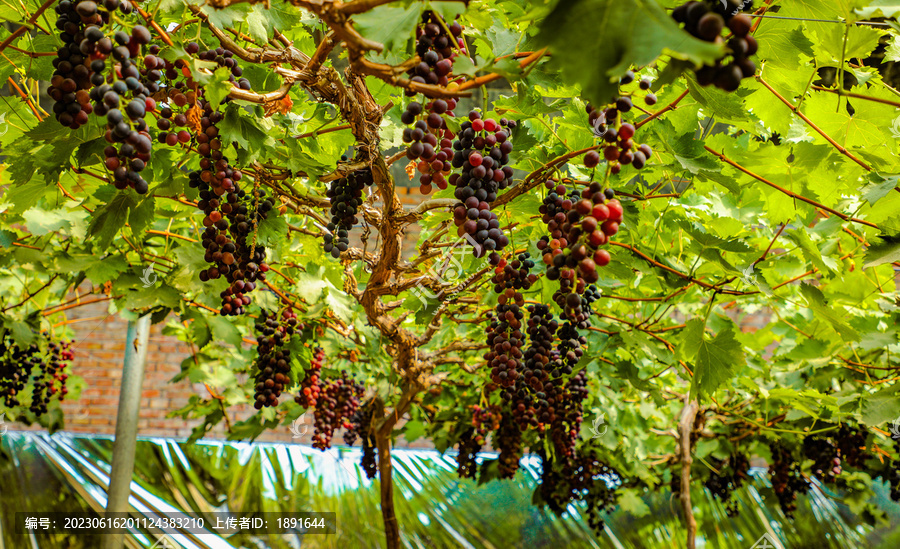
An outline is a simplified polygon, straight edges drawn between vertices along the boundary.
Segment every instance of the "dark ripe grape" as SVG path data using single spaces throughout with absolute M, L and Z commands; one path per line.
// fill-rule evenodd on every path
M 146 108 L 146 104 L 144 101 L 136 100 L 131 100 L 126 106 L 126 112 L 131 119 L 133 120 L 138 118 L 142 118 L 145 114 Z
M 400 118 L 402 123 L 407 125 L 411 124 L 415 121 L 415 117 L 412 113 L 407 110 L 402 113 Z
M 741 69 L 741 72 L 744 78 L 748 78 L 753 76 L 756 71 L 756 67 L 754 62 L 748 58 L 743 58 L 736 61 L 736 65 Z
M 747 15 L 742 13 L 734 16 L 728 21 L 728 26 L 729 28 L 735 36 L 742 37 L 747 36 L 752 26 L 752 19 Z
M 631 99 L 628 97 L 620 97 L 616 102 L 616 106 L 617 110 L 624 113 L 630 111 L 633 105 Z
M 435 129 L 439 129 L 443 124 L 443 120 L 439 114 L 433 112 L 427 117 L 427 121 L 428 127 Z
M 190 42 L 185 46 L 185 50 L 188 54 L 192 55 L 196 55 L 198 52 L 199 54 L 200 49 L 199 45 L 195 42 Z
M 657 98 L 655 94 L 650 93 L 646 95 L 644 99 L 645 103 L 649 106 L 654 106 L 657 102 Z
M 651 81 L 645 78 L 640 81 L 639 85 L 640 89 L 645 90 L 649 90 L 651 87 Z
M 79 15 L 85 18 L 91 17 L 97 13 L 98 7 L 96 3 L 92 1 L 88 0 L 83 0 L 74 7 Z
M 141 25 L 136 25 L 132 30 L 132 39 L 138 44 L 144 45 L 149 43 L 151 39 L 151 35 L 149 30 L 145 27 Z
M 707 41 L 712 41 L 721 34 L 724 24 L 722 16 L 716 13 L 710 12 L 702 16 L 697 23 L 697 31 L 699 37 Z
M 629 84 L 634 81 L 635 76 L 633 71 L 629 70 L 621 77 L 620 82 L 620 84 L 625 85 Z
M 714 82 L 716 86 L 725 91 L 732 92 L 738 89 L 740 82 L 743 77 L 743 72 L 741 68 L 733 63 L 719 69 Z
M 748 47 L 746 55 L 751 56 L 757 52 L 758 48 L 758 44 L 755 38 L 751 35 L 748 35 L 743 38 L 748 43 Z
M 646 162 L 646 158 L 641 151 L 637 151 L 633 153 L 633 158 L 631 162 L 632 166 L 636 169 L 642 169 Z
M 613 145 L 604 148 L 604 157 L 607 161 L 612 162 L 617 161 L 620 155 L 619 148 Z
M 628 123 L 623 123 L 619 128 L 618 133 L 618 137 L 622 140 L 626 140 L 630 139 L 634 136 L 635 132 L 635 127 Z

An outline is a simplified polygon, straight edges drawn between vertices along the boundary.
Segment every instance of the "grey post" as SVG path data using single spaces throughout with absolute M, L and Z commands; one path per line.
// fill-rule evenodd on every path
M 150 315 L 146 315 L 135 321 L 129 321 L 127 331 L 123 372 L 118 408 L 106 512 L 127 512 L 129 508 L 130 485 L 133 474 L 137 429 L 150 326 Z M 103 549 L 123 549 L 125 534 L 124 529 L 103 536 Z

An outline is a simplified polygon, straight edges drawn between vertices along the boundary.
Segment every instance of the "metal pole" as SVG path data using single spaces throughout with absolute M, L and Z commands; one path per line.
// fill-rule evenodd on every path
M 128 322 L 122 380 L 117 413 L 117 419 L 106 512 L 128 512 L 129 508 L 130 485 L 133 474 L 137 429 L 150 326 L 150 315 L 145 315 L 137 320 Z M 125 537 L 125 530 L 114 530 L 103 536 L 102 549 L 122 549 Z

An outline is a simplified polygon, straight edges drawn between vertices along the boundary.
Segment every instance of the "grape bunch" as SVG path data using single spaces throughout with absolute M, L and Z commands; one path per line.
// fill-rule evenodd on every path
M 372 432 L 372 422 L 374 410 L 370 403 L 361 405 L 353 414 L 350 420 L 351 427 L 345 431 L 343 436 L 346 444 L 353 445 L 358 437 L 360 438 L 363 451 L 361 461 L 361 465 L 369 479 L 373 479 L 377 474 L 376 449 L 377 451 L 376 440 Z
M 347 177 L 337 179 L 332 181 L 325 195 L 331 200 L 331 222 L 326 226 L 330 234 L 324 235 L 324 250 L 329 253 L 335 258 L 340 258 L 340 253 L 349 249 L 349 231 L 359 222 L 356 216 L 359 211 L 364 200 L 363 195 L 364 189 L 375 182 L 370 168 L 365 168 L 351 173 Z
M 5 406 L 10 409 L 21 404 L 18 398 L 28 382 L 35 367 L 40 363 L 39 348 L 35 343 L 22 348 L 8 338 L 0 340 L 0 387 L 3 393 Z
M 229 81 L 237 87 L 244 90 L 251 90 L 251 85 L 247 79 L 242 77 L 243 70 L 232 52 L 221 47 L 214 48 L 203 52 L 199 51 L 199 45 L 194 42 L 190 42 L 186 46 L 187 53 L 193 55 L 197 54 L 198 59 L 217 63 L 221 67 L 226 67 L 230 70 Z
M 264 407 L 273 407 L 278 405 L 278 399 L 290 382 L 291 361 L 290 350 L 283 347 L 295 330 L 297 323 L 296 315 L 291 309 L 284 309 L 279 320 L 278 315 L 269 315 L 264 309 L 255 324 L 255 328 L 258 334 L 257 339 L 257 356 L 255 363 L 257 371 L 254 377 L 255 383 L 254 407 L 258 410 Z
M 445 120 L 439 113 L 453 116 L 452 109 L 457 105 L 454 99 L 444 100 L 439 99 L 425 105 L 432 111 L 425 119 L 416 121 L 415 118 L 422 113 L 423 107 L 419 102 L 411 102 L 401 116 L 403 123 L 414 124 L 413 128 L 404 128 L 402 141 L 409 144 L 406 155 L 409 160 L 416 161 L 416 168 L 420 174 L 420 193 L 431 194 L 433 185 L 444 191 L 448 185 L 448 177 L 452 168 L 449 160 L 453 157 L 452 140 L 453 134 L 448 128 Z
M 113 42 L 100 29 L 109 22 L 111 12 L 117 10 L 126 15 L 133 11 L 132 5 L 126 0 L 108 0 L 100 5 L 90 0 L 62 0 L 54 7 L 58 17 L 56 24 L 63 46 L 58 49 L 52 63 L 54 69 L 48 93 L 54 103 L 53 109 L 55 117 L 60 124 L 75 130 L 88 123 L 88 115 L 93 112 L 87 90 L 105 83 L 102 73 L 105 68 L 105 59 L 114 52 Z M 130 73 L 127 64 L 122 69 Z
M 361 465 L 368 479 L 374 479 L 378 473 L 377 464 L 377 442 L 374 436 L 362 437 L 362 444 L 363 454 L 361 460 Z
M 834 438 L 837 444 L 842 461 L 851 467 L 857 467 L 861 465 L 865 456 L 863 451 L 866 446 L 867 436 L 867 432 L 859 427 L 846 424 L 842 424 Z
M 352 427 L 350 421 L 360 404 L 360 399 L 364 394 L 364 386 L 354 380 L 343 370 L 340 378 L 326 381 L 321 390 L 320 395 L 316 402 L 314 414 L 314 426 L 313 447 L 323 450 L 330 449 L 334 431 L 340 428 L 348 429 Z
M 585 337 L 580 335 L 577 326 L 566 320 L 560 327 L 558 331 L 559 342 L 557 347 L 557 351 L 563 364 L 562 368 L 562 372 L 567 375 L 572 373 L 572 367 L 580 360 L 583 355 L 583 347 L 587 341 Z
M 520 290 L 528 290 L 538 277 L 529 272 L 534 266 L 534 261 L 530 259 L 530 253 L 520 254 L 512 263 L 504 264 L 505 260 L 500 259 L 491 280 L 495 291 L 499 294 L 496 309 L 496 317 L 487 329 L 487 342 L 489 350 L 484 356 L 491 368 L 491 378 L 493 383 L 506 387 L 512 387 L 521 369 L 523 355 L 524 335 L 521 330 L 524 316 L 524 297 Z
M 462 122 L 458 138 L 451 144 L 454 151 L 451 164 L 455 168 L 461 168 L 462 172 L 451 177 L 451 181 L 457 188 L 453 195 L 462 202 L 473 196 L 480 201 L 491 203 L 496 199 L 498 191 L 506 188 L 512 184 L 513 171 L 509 165 L 509 155 L 513 149 L 511 138 L 511 132 L 517 125 L 516 121 L 502 118 L 498 122 L 491 118 L 483 120 L 479 111 L 469 111 L 468 119 Z
M 492 321 L 486 331 L 487 335 L 487 343 L 489 350 L 484 357 L 491 369 L 491 379 L 493 383 L 505 387 L 511 387 L 515 382 L 521 369 L 522 347 L 524 343 L 524 335 L 521 331 L 524 309 L 516 304 L 498 304 L 496 308 L 496 319 L 490 312 L 488 316 Z
M 265 261 L 265 248 L 255 242 L 259 225 L 274 208 L 274 199 L 266 197 L 265 190 L 253 188 L 249 194 L 236 185 L 242 177 L 242 172 L 231 168 L 225 158 L 218 155 L 200 160 L 200 171 L 189 173 L 189 186 L 200 189 L 198 207 L 205 215 L 202 222 L 205 228 L 201 236 L 201 242 L 206 251 L 203 259 L 213 265 L 199 272 L 199 279 L 204 282 L 224 277 L 229 284 L 220 294 L 223 304 L 220 310 L 222 315 L 231 316 L 243 314 L 245 306 L 251 302 L 248 293 L 255 289 L 258 282 L 263 282 L 269 268 Z M 204 117 L 200 123 L 212 129 L 219 113 L 213 111 L 212 118 Z
M 163 74 L 167 82 L 164 97 L 165 107 L 161 112 L 162 116 L 157 120 L 157 127 L 160 131 L 157 136 L 159 142 L 171 146 L 191 144 L 192 140 L 201 156 L 210 156 L 210 150 L 220 150 L 221 144 L 213 141 L 218 135 L 218 131 L 207 132 L 208 128 L 200 127 L 200 99 L 204 94 L 203 89 L 194 81 L 189 67 L 186 61 L 179 59 L 172 61 L 160 59 L 155 72 Z M 200 46 L 193 41 L 185 45 L 186 52 L 203 60 L 214 62 L 230 71 L 229 79 L 237 88 L 248 90 L 252 88 L 247 78 L 235 79 L 244 73 L 232 52 L 220 47 L 200 53 Z M 192 136 L 191 129 L 197 134 Z
M 458 452 L 456 457 L 457 465 L 457 473 L 460 478 L 476 479 L 477 467 L 476 455 L 482 449 L 482 445 L 477 441 L 475 428 L 469 426 L 460 436 L 458 440 Z
M 69 341 L 53 342 L 49 338 L 46 332 L 40 335 L 46 341 L 47 354 L 41 352 L 41 342 L 35 342 L 23 347 L 13 341 L 9 332 L 0 337 L 0 392 L 3 396 L 3 405 L 9 409 L 21 405 L 20 397 L 30 381 L 32 385 L 32 392 L 29 410 L 36 416 L 46 415 L 50 403 L 54 397 L 63 400 L 68 392 L 66 385 L 68 377 L 66 371 L 74 356 Z
M 824 482 L 829 483 L 834 481 L 835 477 L 841 473 L 841 460 L 839 456 L 839 450 L 833 441 L 826 437 L 814 436 L 807 436 L 803 441 L 803 451 L 804 457 L 813 461 L 811 471 L 818 478 Z
M 565 512 L 572 501 L 585 501 L 588 517 L 588 523 L 595 532 L 600 533 L 604 527 L 602 513 L 610 513 L 617 504 L 618 498 L 617 490 L 623 485 L 622 476 L 615 469 L 604 462 L 598 457 L 595 450 L 591 449 L 566 459 L 550 459 L 543 450 L 540 454 L 542 465 L 540 493 L 543 500 L 550 510 L 559 515 Z
M 796 461 L 791 451 L 783 445 L 777 444 L 770 447 L 772 458 L 772 462 L 769 467 L 772 485 L 782 510 L 787 517 L 791 518 L 796 510 L 796 502 L 797 494 L 806 494 L 811 486 L 802 473 L 800 466 Z
M 370 407 L 365 405 L 360 405 L 354 412 L 345 425 L 349 424 L 343 435 L 343 440 L 347 445 L 352 446 L 360 436 L 368 436 L 371 419 L 371 414 Z
M 749 477 L 748 473 L 750 465 L 746 455 L 738 453 L 731 456 L 726 460 L 711 458 L 711 464 L 714 469 L 704 484 L 714 497 L 720 500 L 724 505 L 728 516 L 733 517 L 739 514 L 738 502 L 732 496 L 733 491 L 740 488 Z
M 300 384 L 300 392 L 295 398 L 295 402 L 304 408 L 315 407 L 317 403 L 321 390 L 319 382 L 321 375 L 321 369 L 323 365 L 325 357 L 325 351 L 320 347 L 316 347 L 313 352 L 309 367 L 305 371 L 305 375 Z
M 756 71 L 756 66 L 750 58 L 756 53 L 758 46 L 756 39 L 749 33 L 752 27 L 752 19 L 744 13 L 738 13 L 737 2 L 730 0 L 728 6 L 723 6 L 721 0 L 708 0 L 704 1 L 692 1 L 673 9 L 672 16 L 676 22 L 683 23 L 686 31 L 697 38 L 708 42 L 719 43 L 723 42 L 722 33 L 726 27 L 733 35 L 726 43 L 728 54 L 713 65 L 704 66 L 696 72 L 697 82 L 703 86 L 713 85 L 727 92 L 732 92 L 738 89 L 742 79 L 752 77 Z M 752 10 L 752 2 L 746 2 L 739 9 Z
M 470 197 L 463 203 L 455 206 L 453 214 L 458 236 L 465 237 L 473 247 L 473 255 L 478 258 L 483 257 L 490 251 L 501 250 L 509 244 L 508 237 L 501 232 L 499 219 L 486 202 L 480 202 L 474 197 Z M 497 264 L 500 260 L 499 254 L 493 253 L 489 256 L 492 264 Z
M 550 435 L 558 455 L 569 457 L 574 456 L 577 441 L 583 418 L 583 401 L 588 395 L 586 370 L 582 369 L 567 381 L 562 391 L 556 390 L 553 398 L 549 394 L 546 400 L 549 408 L 553 411 L 550 420 Z M 560 382 L 553 384 L 558 387 Z
M 150 42 L 151 36 L 149 30 L 137 24 L 130 35 L 123 31 L 116 31 L 111 40 L 97 27 L 88 27 L 80 48 L 93 58 L 90 64 L 92 83 L 98 83 L 87 95 L 93 102 L 91 110 L 96 116 L 105 116 L 107 128 L 104 139 L 111 144 L 104 149 L 105 165 L 112 175 L 112 182 L 117 189 L 133 188 L 138 194 L 145 194 L 150 186 L 140 174 L 145 168 L 150 159 L 152 144 L 147 123 L 144 119 L 147 112 L 156 110 L 156 103 L 152 96 L 153 91 L 157 89 L 156 85 L 147 86 L 152 82 L 141 73 L 163 61 L 150 52 L 142 57 L 142 48 Z M 109 76 L 104 79 L 103 72 L 109 68 Z M 112 67 L 106 67 L 106 60 L 112 60 Z
M 458 440 L 457 471 L 460 478 L 475 478 L 477 470 L 476 456 L 487 442 L 487 437 L 489 433 L 500 429 L 502 413 L 499 406 L 493 405 L 485 407 L 476 405 L 472 407 L 473 414 L 470 426 L 466 427 Z
M 48 341 L 48 356 L 46 361 L 41 360 L 36 364 L 38 371 L 33 382 L 32 402 L 30 409 L 34 414 L 39 416 L 47 413 L 50 402 L 55 397 L 62 401 L 67 393 L 66 383 L 68 376 L 65 372 L 69 362 L 74 356 L 71 350 L 71 343 L 67 341 L 59 343 Z
M 511 132 L 517 125 L 516 121 L 502 118 L 498 122 L 491 118 L 483 119 L 480 112 L 473 110 L 468 113 L 468 120 L 461 122 L 459 134 L 452 145 L 453 153 L 450 165 L 455 168 L 461 168 L 461 173 L 450 176 L 450 182 L 456 186 L 454 196 L 462 202 L 473 196 L 480 202 L 492 203 L 497 197 L 497 192 L 511 186 L 513 171 L 509 165 L 509 155 L 513 149 L 511 138 Z
M 602 149 L 602 158 L 608 162 L 610 173 L 614 175 L 619 173 L 623 165 L 629 165 L 638 170 L 643 168 L 652 155 L 652 149 L 646 144 L 636 144 L 634 138 L 636 129 L 634 125 L 621 120 L 621 113 L 628 113 L 633 107 L 632 99 L 628 97 L 619 97 L 614 104 L 602 109 L 598 109 L 588 103 L 586 108 L 589 122 L 595 135 L 603 140 L 606 144 Z M 586 153 L 582 160 L 586 168 L 595 168 L 601 162 L 601 153 L 595 150 Z M 655 103 L 655 98 L 651 101 Z
M 421 61 L 407 72 L 411 81 L 424 84 L 447 86 L 452 69 L 453 59 L 457 54 L 454 50 L 465 51 L 466 45 L 462 37 L 462 27 L 456 20 L 448 25 L 439 14 L 429 11 L 425 11 L 422 16 L 421 24 L 417 27 L 416 36 L 416 52 Z M 416 91 L 408 90 L 406 96 L 416 96 Z
M 94 2 L 79 7 L 69 0 L 62 0 L 55 8 L 58 18 L 56 24 L 63 45 L 57 50 L 57 54 L 52 63 L 54 70 L 48 90 L 48 94 L 54 102 L 53 107 L 54 116 L 60 124 L 75 130 L 88 122 L 88 116 L 93 110 L 88 99 L 86 91 L 92 87 L 91 62 L 90 56 L 81 51 L 81 44 L 85 39 L 84 33 L 86 24 L 92 25 L 91 36 L 104 35 L 98 27 L 104 24 L 103 16 Z M 111 42 L 107 38 L 103 45 L 108 45 L 107 54 L 112 50 Z
M 498 463 L 499 473 L 501 478 L 512 478 L 515 474 L 519 467 L 524 451 L 522 444 L 522 431 L 515 419 L 511 414 L 505 413 L 500 417 L 500 424 L 494 436 L 494 443 L 497 447 L 499 451 Z
M 503 398 L 509 401 L 513 415 L 523 431 L 531 427 L 537 427 L 539 422 L 547 425 L 554 418 L 545 392 L 553 389 L 551 377 L 556 368 L 553 358 L 553 345 L 558 324 L 547 305 L 539 304 L 528 306 L 529 317 L 526 330 L 530 343 L 524 354 L 523 361 L 523 375 L 516 380 L 516 385 L 502 393 Z

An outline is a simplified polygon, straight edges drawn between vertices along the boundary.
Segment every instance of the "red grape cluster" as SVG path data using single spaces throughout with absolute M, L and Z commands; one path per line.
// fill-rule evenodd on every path
M 114 68 L 115 79 L 109 84 L 102 84 L 91 91 L 90 98 L 94 100 L 93 113 L 99 116 L 106 116 L 108 128 L 104 138 L 111 144 L 104 149 L 106 167 L 111 171 L 116 189 L 133 188 L 138 194 L 145 194 L 150 186 L 140 174 L 150 160 L 152 141 L 144 117 L 147 111 L 155 110 L 156 104 L 147 86 L 143 84 L 138 62 L 142 62 L 146 66 L 155 65 L 160 59 L 151 53 L 140 59 L 141 47 L 149 42 L 151 33 L 145 28 L 137 24 L 130 35 L 118 30 L 114 35 L 114 42 L 119 45 L 113 48 L 111 57 L 120 64 Z M 101 60 L 97 60 L 95 68 L 103 69 Z M 100 43 L 95 43 L 95 49 Z
M 238 188 L 236 182 L 242 178 L 241 171 L 230 168 L 227 159 L 219 157 L 200 158 L 200 170 L 189 174 L 189 186 L 200 189 L 198 207 L 205 215 L 202 223 L 206 227 L 201 240 L 206 251 L 204 259 L 213 265 L 199 273 L 199 279 L 204 282 L 224 277 L 230 285 L 219 294 L 223 301 L 221 315 L 242 315 L 245 306 L 250 304 L 249 292 L 254 290 L 258 282 L 265 281 L 265 274 L 269 268 L 265 261 L 265 248 L 255 242 L 259 224 L 274 208 L 274 201 L 262 189 L 253 188 L 250 193 Z M 211 117 L 204 117 L 200 123 L 211 128 L 219 116 L 219 112 L 210 112 Z
M 284 309 L 279 320 L 278 315 L 269 315 L 264 309 L 255 324 L 255 328 L 258 334 L 257 339 L 257 351 L 255 384 L 254 407 L 259 410 L 265 407 L 273 407 L 278 405 L 278 399 L 290 382 L 290 350 L 282 347 L 295 332 L 297 321 L 296 314 L 290 309 Z
M 238 62 L 233 56 L 233 52 L 220 47 L 208 50 L 204 52 L 199 52 L 199 45 L 192 41 L 186 45 L 186 53 L 193 55 L 197 54 L 198 59 L 217 63 L 221 67 L 227 67 L 231 73 L 228 80 L 241 89 L 248 90 L 252 89 L 250 83 L 247 79 L 242 77 L 243 71 Z
M 504 305 L 511 301 L 520 306 L 524 306 L 524 297 L 521 291 L 530 289 L 531 285 L 536 282 L 537 276 L 529 272 L 535 265 L 528 252 L 524 252 L 510 263 L 501 258 L 494 270 L 496 274 L 490 279 L 498 296 L 498 303 Z
M 449 76 L 452 71 L 453 58 L 457 55 L 454 51 L 454 44 L 461 51 L 465 51 L 466 47 L 465 41 L 461 38 L 462 28 L 459 23 L 455 21 L 448 25 L 441 16 L 431 11 L 425 11 L 422 16 L 422 21 L 416 32 L 416 51 L 421 61 L 407 72 L 411 81 L 423 84 L 446 86 L 449 82 Z M 416 91 L 408 90 L 405 95 L 412 96 L 416 95 Z
M 0 391 L 3 395 L 3 404 L 9 409 L 20 405 L 20 396 L 30 381 L 32 385 L 32 396 L 29 408 L 34 415 L 39 416 L 47 413 L 49 404 L 55 395 L 61 402 L 68 392 L 66 385 L 68 377 L 66 370 L 74 355 L 71 349 L 71 343 L 67 341 L 55 342 L 49 340 L 49 335 L 43 332 L 42 336 L 47 342 L 47 350 L 46 357 L 42 355 L 40 343 L 33 343 L 24 348 L 15 343 L 8 332 L 0 340 Z
M 321 374 L 321 369 L 323 365 L 325 357 L 325 351 L 320 347 L 316 347 L 313 352 L 313 356 L 308 367 L 305 371 L 305 376 L 300 384 L 300 392 L 295 398 L 295 402 L 305 408 L 316 406 L 321 391 L 319 382 Z
M 363 454 L 361 460 L 361 465 L 368 479 L 374 479 L 377 474 L 377 442 L 374 436 L 362 437 L 362 444 Z
M 340 428 L 348 429 L 352 427 L 349 421 L 353 416 L 360 404 L 360 399 L 364 394 L 364 386 L 357 382 L 344 371 L 341 378 L 326 381 L 316 402 L 314 414 L 314 426 L 313 447 L 323 450 L 330 449 L 334 431 Z
M 580 200 L 575 192 L 567 197 L 564 185 L 554 186 L 553 182 L 546 182 L 550 191 L 539 210 L 550 233 L 549 237 L 544 237 L 536 244 L 543 253 L 543 260 L 548 265 L 547 276 L 550 280 L 559 280 L 564 293 L 582 293 L 586 285 L 598 281 L 596 268 L 608 265 L 610 258 L 609 253 L 599 248 L 608 242 L 609 238 L 617 233 L 623 218 L 622 204 L 614 196 L 612 189 L 603 190 L 599 183 L 593 182 L 582 191 Z
M 672 12 L 672 17 L 679 23 L 683 23 L 687 32 L 696 37 L 707 42 L 720 43 L 724 42 L 722 33 L 726 26 L 733 36 L 726 42 L 728 54 L 711 66 L 704 66 L 696 72 L 697 82 L 704 86 L 713 85 L 727 92 L 732 92 L 738 89 L 742 79 L 752 77 L 755 73 L 756 67 L 750 57 L 756 53 L 758 45 L 754 37 L 749 34 L 752 27 L 751 17 L 732 9 L 723 8 L 719 0 L 713 1 L 692 1 L 678 7 Z M 742 9 L 751 9 L 750 4 Z
M 501 412 L 498 406 L 481 407 L 476 405 L 472 407 L 473 414 L 470 426 L 466 428 L 460 436 L 458 443 L 457 465 L 457 471 L 460 478 L 475 478 L 477 470 L 476 456 L 486 442 L 488 433 L 500 429 Z
M 446 101 L 439 99 L 425 105 L 432 111 L 424 120 L 414 120 L 422 111 L 422 104 L 412 101 L 401 116 L 401 120 L 408 124 L 414 123 L 413 128 L 406 128 L 403 133 L 403 141 L 410 144 L 405 155 L 412 161 L 417 161 L 416 168 L 421 175 L 419 179 L 421 194 L 431 194 L 433 185 L 444 191 L 448 185 L 447 179 L 452 168 L 449 160 L 453 157 L 452 142 L 453 133 L 448 128 L 445 120 L 438 112 L 454 116 L 450 109 L 455 108 L 456 102 L 452 99 Z
M 600 110 L 589 104 L 586 108 L 589 116 L 589 122 L 596 136 L 601 137 L 606 144 L 602 150 L 603 157 L 609 164 L 610 173 L 615 175 L 621 171 L 622 165 L 629 165 L 638 170 L 642 169 L 652 154 L 652 149 L 646 144 L 636 144 L 634 138 L 636 129 L 633 124 L 621 121 L 621 113 L 629 112 L 634 107 L 630 97 L 619 97 L 615 104 Z M 594 168 L 600 163 L 601 157 L 599 151 L 589 151 L 582 160 L 587 168 Z
M 340 253 L 347 250 L 349 246 L 349 231 L 359 222 L 357 216 L 364 201 L 363 194 L 364 189 L 375 182 L 370 168 L 366 168 L 350 173 L 347 177 L 337 179 L 332 181 L 325 195 L 331 200 L 331 222 L 326 226 L 331 233 L 324 236 L 324 250 L 336 258 L 340 258 Z
M 223 144 L 217 141 L 218 131 L 214 125 L 212 130 L 198 126 L 197 113 L 199 96 L 203 96 L 203 90 L 192 80 L 190 69 L 186 61 L 178 59 L 173 62 L 160 59 L 155 72 L 164 75 L 167 82 L 165 92 L 160 99 L 166 103 L 157 122 L 157 127 L 160 131 L 157 136 L 159 142 L 171 146 L 179 144 L 191 144 L 193 139 L 199 153 L 205 157 L 209 157 L 212 150 L 220 150 Z M 228 77 L 234 85 L 247 90 L 251 89 L 250 83 L 244 78 L 235 81 L 235 75 L 241 76 L 242 70 L 232 52 L 221 47 L 199 53 L 200 47 L 192 41 L 185 46 L 187 53 L 197 55 L 201 59 L 216 62 L 219 66 L 228 68 L 232 74 Z M 192 136 L 191 130 L 195 130 L 196 136 Z
M 772 462 L 769 466 L 769 472 L 772 484 L 782 510 L 787 517 L 791 518 L 796 508 L 796 502 L 797 494 L 806 494 L 811 486 L 803 475 L 800 465 L 796 460 L 790 450 L 781 444 L 770 446 Z
M 509 155 L 512 151 L 511 130 L 517 126 L 516 121 L 503 118 L 497 121 L 491 118 L 482 119 L 480 112 L 474 110 L 469 112 L 468 119 L 462 122 L 458 136 L 452 145 L 453 152 L 451 166 L 462 170 L 460 174 L 455 174 L 450 177 L 450 182 L 456 186 L 454 196 L 462 202 L 474 196 L 479 202 L 492 203 L 497 197 L 498 191 L 506 188 L 512 184 L 513 171 L 509 165 Z

